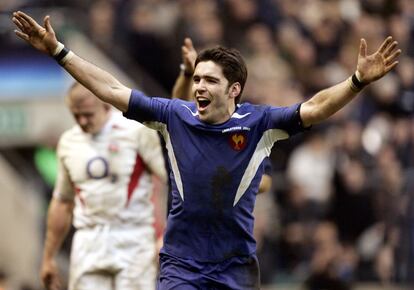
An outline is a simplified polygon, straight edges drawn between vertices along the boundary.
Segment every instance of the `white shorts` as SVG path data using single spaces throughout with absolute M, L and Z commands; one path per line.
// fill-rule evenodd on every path
M 156 260 L 155 239 L 154 228 L 147 226 L 142 228 L 136 227 L 117 227 L 106 225 L 90 228 L 77 230 L 73 239 L 71 252 L 69 286 L 69 290 L 154 290 L 156 283 Z

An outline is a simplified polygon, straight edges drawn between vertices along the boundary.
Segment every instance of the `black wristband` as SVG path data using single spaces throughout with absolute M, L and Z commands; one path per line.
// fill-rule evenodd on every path
M 180 69 L 184 76 L 184 77 L 189 78 L 193 76 L 193 72 L 191 70 L 191 72 L 187 70 L 186 71 L 186 67 L 183 63 L 181 64 L 180 65 Z
M 58 53 L 58 54 L 54 56 L 54 58 L 59 64 L 63 58 L 71 51 L 65 47 Z
M 189 72 L 185 70 L 184 69 L 183 73 L 185 77 L 189 78 L 193 76 L 193 73 L 191 72 Z
M 352 76 L 351 80 L 353 84 L 358 91 L 362 90 L 366 85 L 365 83 L 359 81 L 355 73 Z

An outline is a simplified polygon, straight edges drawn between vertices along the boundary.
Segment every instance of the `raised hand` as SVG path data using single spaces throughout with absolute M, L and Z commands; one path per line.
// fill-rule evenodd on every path
M 185 71 L 189 73 L 193 73 L 195 61 L 197 57 L 197 53 L 190 38 L 185 38 L 184 43 L 181 49 L 182 53 L 182 60 L 184 65 Z
M 365 39 L 361 39 L 358 60 L 357 69 L 358 79 L 363 83 L 367 84 L 376 80 L 382 77 L 386 74 L 398 64 L 398 57 L 402 51 L 396 48 L 398 44 L 390 35 L 384 41 L 376 52 L 370 55 L 367 55 L 367 44 Z
M 43 261 L 40 275 L 45 289 L 50 290 L 60 290 L 61 288 L 61 283 L 59 275 L 57 266 L 54 260 L 46 260 L 48 261 Z
M 35 48 L 41 51 L 50 55 L 53 55 L 58 44 L 54 31 L 50 23 L 50 17 L 45 15 L 44 22 L 44 27 L 40 26 L 33 18 L 26 14 L 20 11 L 13 13 L 13 17 L 12 20 L 19 30 L 15 30 L 15 34 L 30 44 Z

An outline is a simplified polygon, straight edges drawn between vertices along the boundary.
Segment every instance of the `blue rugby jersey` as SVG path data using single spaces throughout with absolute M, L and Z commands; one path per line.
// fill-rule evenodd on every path
M 234 256 L 245 256 L 255 253 L 256 245 L 253 235 L 254 218 L 252 214 L 258 188 L 264 169 L 263 161 L 269 154 L 274 143 L 303 130 L 299 115 L 300 103 L 289 107 L 275 107 L 245 103 L 238 105 L 230 119 L 224 123 L 216 125 L 208 124 L 199 120 L 196 104 L 177 99 L 149 98 L 139 91 L 133 89 L 128 109 L 124 116 L 139 121 L 152 128 L 159 130 L 165 139 L 171 170 L 171 181 L 173 199 L 171 211 L 169 213 L 162 252 L 176 257 L 189 258 L 203 262 L 218 262 Z

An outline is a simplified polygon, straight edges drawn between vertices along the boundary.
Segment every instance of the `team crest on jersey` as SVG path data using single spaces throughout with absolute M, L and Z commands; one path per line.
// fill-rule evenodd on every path
M 247 143 L 247 138 L 246 134 L 239 132 L 238 132 L 230 135 L 229 140 L 230 145 L 232 148 L 233 149 L 237 151 L 240 151 L 244 149 Z
M 118 153 L 119 151 L 119 145 L 116 143 L 113 142 L 109 144 L 108 149 L 110 153 Z

